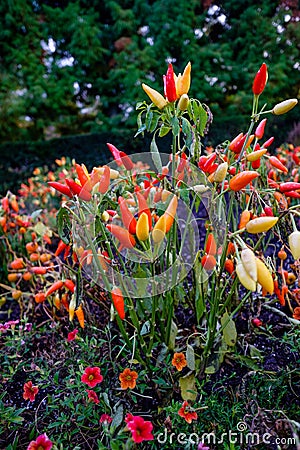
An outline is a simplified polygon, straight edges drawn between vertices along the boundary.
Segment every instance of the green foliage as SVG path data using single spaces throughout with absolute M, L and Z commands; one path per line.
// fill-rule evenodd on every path
M 209 139 L 215 144 L 237 134 L 237 116 L 239 116 L 239 126 L 244 128 L 250 109 L 252 78 L 264 60 L 269 66 L 269 82 L 266 92 L 269 106 L 279 99 L 297 97 L 300 77 L 297 67 L 298 49 L 294 43 L 299 41 L 299 30 L 291 12 L 271 1 L 240 2 L 220 1 L 209 7 L 202 6 L 195 0 L 187 3 L 182 0 L 175 3 L 171 0 L 106 2 L 99 7 L 98 2 L 84 0 L 64 3 L 48 1 L 24 2 L 20 0 L 0 6 L 1 25 L 0 30 L 1 43 L 0 140 L 5 141 L 35 140 L 53 136 L 109 131 L 113 136 L 116 131 L 126 130 L 132 134 L 135 127 L 134 106 L 144 95 L 140 86 L 143 81 L 163 92 L 161 74 L 167 60 L 171 60 L 177 73 L 181 71 L 189 59 L 192 63 L 194 79 L 190 94 L 208 105 L 216 118 Z M 280 131 L 277 117 L 270 122 L 273 134 L 277 131 L 278 144 L 284 141 L 293 121 L 297 120 L 293 111 L 285 123 L 280 122 Z

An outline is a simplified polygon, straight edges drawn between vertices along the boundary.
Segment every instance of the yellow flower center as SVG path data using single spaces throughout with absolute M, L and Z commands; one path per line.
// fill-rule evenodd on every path
M 90 374 L 88 378 L 90 382 L 91 381 L 94 379 L 94 375 Z

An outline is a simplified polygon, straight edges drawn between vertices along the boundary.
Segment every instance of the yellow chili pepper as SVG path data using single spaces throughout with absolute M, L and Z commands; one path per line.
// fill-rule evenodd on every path
M 165 214 L 163 214 L 156 223 L 152 232 L 152 238 L 155 244 L 157 244 L 161 242 L 164 238 L 166 233 L 166 218 Z
M 191 81 L 191 75 L 190 77 L 191 71 L 191 63 L 189 62 L 185 68 L 183 74 L 179 74 L 176 80 L 176 91 L 179 98 L 182 94 L 187 94 L 189 90 Z
M 178 109 L 181 111 L 185 111 L 187 109 L 189 102 L 189 98 L 187 94 L 183 94 L 180 98 L 178 104 Z
M 73 321 L 74 315 L 76 305 L 76 301 L 74 293 L 71 298 L 71 300 L 69 304 L 69 320 L 72 321 Z
M 294 259 L 296 260 L 300 258 L 300 231 L 294 231 L 294 232 L 290 234 L 288 239 L 289 243 L 290 250 L 292 254 Z
M 247 289 L 253 292 L 256 290 L 256 283 L 250 276 L 246 270 L 242 262 L 239 262 L 236 266 L 236 273 L 241 284 Z
M 260 259 L 256 258 L 257 274 L 258 278 L 257 279 L 258 282 L 262 287 L 264 289 L 271 294 L 273 294 L 274 290 L 274 282 L 271 274 L 268 268 L 267 267 Z
M 216 170 L 216 171 L 214 174 L 214 176 L 213 181 L 218 183 L 222 182 L 225 178 L 227 173 L 228 167 L 228 163 L 226 162 L 224 162 L 220 164 Z
M 143 83 L 142 82 L 142 87 L 145 92 L 153 103 L 160 109 L 164 108 L 167 104 L 167 102 L 165 98 L 157 91 L 147 85 Z
M 294 98 L 292 99 L 288 99 L 275 105 L 273 109 L 272 108 L 272 113 L 275 115 L 279 115 L 284 114 L 291 110 L 292 109 L 297 105 L 298 101 L 298 100 Z
M 259 159 L 267 152 L 267 149 L 264 148 L 253 152 L 246 155 L 246 159 L 251 162 L 257 161 Z
M 265 232 L 269 230 L 277 223 L 278 219 L 278 217 L 264 216 L 266 217 L 260 217 L 250 220 L 246 225 L 246 229 L 249 233 L 254 234 Z
M 145 241 L 148 239 L 149 235 L 149 226 L 148 215 L 144 212 L 142 212 L 142 213 L 138 219 L 136 227 L 136 235 L 140 241 Z
M 248 248 L 244 248 L 241 253 L 241 260 L 243 265 L 245 269 L 252 279 L 256 282 L 258 276 L 257 271 L 256 258 L 253 251 L 252 250 Z

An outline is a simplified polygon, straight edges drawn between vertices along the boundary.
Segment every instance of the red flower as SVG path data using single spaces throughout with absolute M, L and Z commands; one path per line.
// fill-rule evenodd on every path
M 32 403 L 35 399 L 35 395 L 36 396 L 39 390 L 38 386 L 34 386 L 32 385 L 32 381 L 29 381 L 25 383 L 23 387 L 24 391 L 23 394 L 23 398 L 26 400 L 30 400 Z
M 69 342 L 75 340 L 76 338 L 77 332 L 78 334 L 78 329 L 74 329 L 74 330 L 68 333 L 67 341 Z
M 128 415 L 126 419 L 125 420 L 127 424 L 127 428 L 131 431 L 132 435 L 132 438 L 135 443 L 140 443 L 143 441 L 153 440 L 154 438 L 152 432 L 153 426 L 151 422 L 149 421 L 145 421 L 142 417 L 138 416 L 136 416 Z
M 94 404 L 99 404 L 100 402 L 100 401 L 96 393 L 92 390 L 86 390 L 86 391 L 88 394 L 88 398 L 90 401 L 96 403 Z
M 193 419 L 194 420 L 197 420 L 197 413 L 192 409 L 187 401 L 184 401 L 182 407 L 179 409 L 178 414 L 186 420 L 186 422 L 191 423 Z
M 111 423 L 113 419 L 112 418 L 110 415 L 106 414 L 102 414 L 99 421 L 101 423 L 107 424 Z
M 85 371 L 81 377 L 81 382 L 86 383 L 89 387 L 94 388 L 97 384 L 102 382 L 103 381 L 103 377 L 100 372 L 100 368 L 98 367 L 86 367 Z
M 31 441 L 28 447 L 27 446 L 27 450 L 51 450 L 53 444 L 45 433 L 41 435 L 37 437 L 38 438 L 34 441 Z

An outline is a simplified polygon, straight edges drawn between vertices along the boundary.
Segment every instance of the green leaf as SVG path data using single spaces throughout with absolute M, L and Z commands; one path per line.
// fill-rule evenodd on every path
M 171 324 L 170 336 L 168 346 L 169 350 L 174 350 L 175 346 L 175 342 L 178 331 L 178 329 L 176 324 L 173 320 Z
M 180 132 L 180 128 L 178 119 L 177 117 L 173 117 L 171 120 L 172 130 L 174 136 L 178 136 Z
M 194 348 L 189 344 L 187 344 L 187 348 L 186 355 L 187 365 L 190 370 L 195 370 L 195 355 Z
M 158 173 L 162 173 L 162 164 L 161 159 L 157 145 L 155 140 L 155 136 L 154 135 L 150 145 L 150 150 L 153 162 L 155 166 L 158 171 Z
M 223 328 L 223 336 L 225 341 L 228 346 L 234 346 L 236 342 L 237 338 L 237 333 L 235 324 L 232 318 L 230 318 L 228 313 L 226 312 L 225 312 L 221 319 L 221 324 Z
M 159 132 L 159 137 L 162 137 L 168 134 L 171 129 L 171 127 L 164 125 L 162 125 Z
M 58 212 L 57 215 L 57 221 L 58 233 L 60 238 L 65 244 L 69 244 L 70 242 L 71 222 L 69 217 L 69 213 L 67 209 L 63 207 L 61 207 Z
M 115 414 L 113 415 L 113 419 L 111 423 L 111 427 L 114 428 L 118 428 L 116 427 L 120 426 L 123 421 L 124 415 L 124 409 L 123 404 L 119 404 L 119 405 L 115 410 Z
M 195 375 L 192 373 L 189 374 L 183 377 L 179 378 L 179 382 L 181 393 L 182 399 L 184 400 L 188 400 L 195 401 L 197 397 L 197 393 L 195 379 Z

